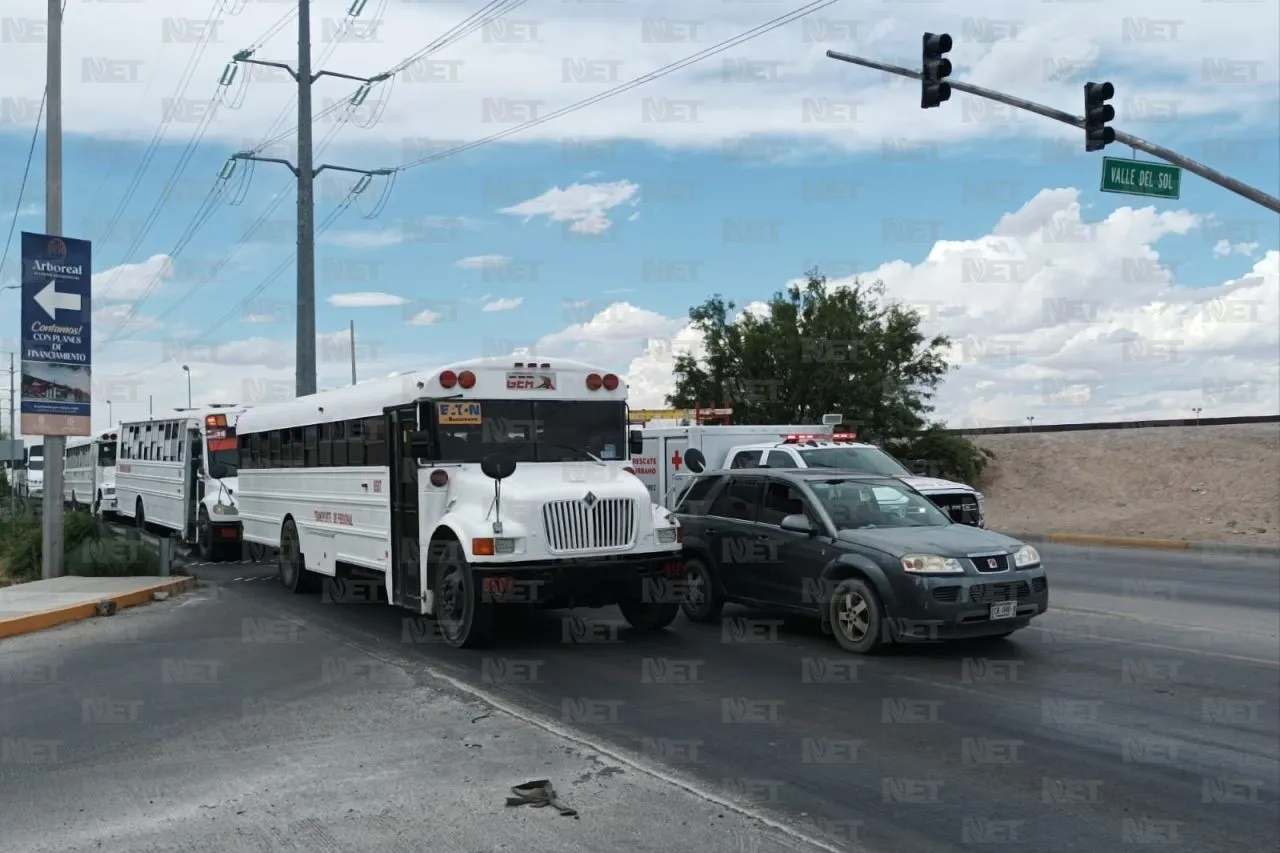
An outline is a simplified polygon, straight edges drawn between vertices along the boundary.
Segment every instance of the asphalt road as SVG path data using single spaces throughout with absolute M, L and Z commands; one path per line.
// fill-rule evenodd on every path
M 961 851 L 988 844 L 1037 853 L 1110 850 L 1138 842 L 1205 852 L 1271 849 L 1280 817 L 1280 565 L 1273 559 L 1048 546 L 1041 548 L 1051 568 L 1051 612 L 1008 641 L 895 650 L 872 659 L 845 656 L 812 625 L 730 608 L 725 626 L 698 626 L 680 620 L 665 637 L 630 637 L 619 615 L 609 611 L 537 615 L 512 626 L 501 649 L 466 653 L 441 646 L 416 620 L 382 604 L 342 605 L 287 594 L 276 582 L 231 579 L 270 573 L 271 567 L 203 567 L 227 613 L 256 612 L 326 642 L 358 647 L 429 685 L 434 670 L 604 744 L 635 755 L 846 847 L 880 851 Z M 0 738 L 52 739 L 66 727 L 65 695 L 26 686 L 0 702 Z M 237 668 L 236 692 L 270 696 L 304 689 L 280 660 L 263 659 L 260 668 Z M 126 684 L 137 679 L 122 654 L 63 648 L 64 659 Z M 117 749 L 88 728 L 66 736 L 71 754 Z M 193 712 L 187 696 L 163 708 L 174 717 Z M 8 774 L 0 782 L 0 803 L 19 791 Z M 211 688 L 207 714 L 232 700 Z

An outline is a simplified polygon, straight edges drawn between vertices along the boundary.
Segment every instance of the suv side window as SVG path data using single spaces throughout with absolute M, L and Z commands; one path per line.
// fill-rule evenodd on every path
M 776 449 L 769 451 L 765 461 L 765 467 L 783 469 L 788 469 L 801 467 L 789 451 L 783 450 Z
M 760 485 L 760 481 L 755 479 L 731 479 L 716 498 L 707 514 L 712 516 L 747 521 L 755 521 Z
M 758 450 L 746 450 L 736 453 L 730 465 L 730 469 L 743 469 L 759 467 L 762 451 Z
M 701 515 L 706 514 L 708 507 L 708 499 L 715 488 L 723 479 L 723 475 L 708 475 L 694 478 L 692 484 L 685 492 L 677 506 L 675 512 L 690 515 Z
M 802 492 L 792 484 L 780 481 L 770 481 L 766 483 L 758 521 L 762 523 L 780 527 L 783 518 L 789 515 L 805 515 L 812 521 L 814 517 Z

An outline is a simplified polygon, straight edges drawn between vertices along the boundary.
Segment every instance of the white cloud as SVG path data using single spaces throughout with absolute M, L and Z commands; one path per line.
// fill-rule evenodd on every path
M 1274 413 L 1280 406 L 1280 331 L 1273 320 L 1280 315 L 1280 251 L 1270 250 L 1242 276 L 1213 287 L 1190 287 L 1177 283 L 1155 246 L 1194 233 L 1206 219 L 1186 210 L 1158 211 L 1153 207 L 1121 208 L 1099 222 L 1084 218 L 1076 189 L 1045 189 L 1017 210 L 1001 217 L 987 236 L 965 241 L 938 241 L 923 262 L 889 261 L 861 277 L 884 280 L 888 297 L 922 313 L 925 333 L 951 336 L 956 369 L 945 378 L 938 399 L 938 414 L 957 426 L 1023 422 L 1031 415 L 1040 423 L 1109 419 L 1185 416 L 1195 406 L 1217 415 Z M 635 406 L 661 406 L 672 385 L 672 367 L 677 354 L 700 351 L 701 341 L 688 322 L 616 302 L 587 323 L 576 325 L 538 341 L 538 355 L 568 355 L 627 372 Z M 757 313 L 765 304 L 756 301 L 741 310 Z
M 383 292 L 354 292 L 334 294 L 327 297 L 327 302 L 334 307 L 355 308 L 384 307 L 402 306 L 408 302 L 406 298 Z
M 92 276 L 92 284 L 95 302 L 135 302 L 145 296 L 154 296 L 161 288 L 163 283 L 173 278 L 176 264 L 168 255 L 157 254 L 140 263 L 119 265 Z
M 465 269 L 490 269 L 503 267 L 510 262 L 511 258 L 501 255 L 492 254 L 494 255 L 486 255 L 474 256 L 463 258 L 455 262 L 455 266 Z
M 519 307 L 524 301 L 522 297 L 514 298 L 502 298 L 488 303 L 484 305 L 482 310 L 485 312 L 498 312 L 512 310 Z
M 749 134 L 785 134 L 849 148 L 878 151 L 889 140 L 962 142 L 990 136 L 992 123 L 1002 124 L 1001 134 L 1074 140 L 1079 131 L 1028 116 L 1012 119 L 1003 108 L 959 94 L 941 109 L 903 123 L 916 83 L 825 58 L 824 48 L 856 45 L 859 53 L 909 66 L 918 64 L 919 33 L 939 26 L 935 4 L 898 3 L 891 17 L 863 16 L 837 5 L 632 91 L 521 132 L 515 140 L 627 139 L 715 148 Z M 972 0 L 954 23 L 956 78 L 1011 91 L 1030 99 L 1069 109 L 1090 63 L 1105 58 L 1107 78 L 1116 82 L 1120 126 L 1128 128 L 1163 120 L 1165 132 L 1195 138 L 1186 122 L 1213 112 L 1255 132 L 1274 126 L 1277 8 L 1275 3 L 1182 3 L 1175 22 L 1148 21 L 1152 6 L 1143 0 L 1116 0 L 1106 5 Z M 497 122 L 515 123 L 537 102 L 541 114 L 601 92 L 610 73 L 622 80 L 636 78 L 775 17 L 768 3 L 724 3 L 696 22 L 643 37 L 631 4 L 560 3 L 555 19 L 531 23 L 538 39 L 524 44 L 487 44 L 480 62 L 469 39 L 433 54 L 434 65 L 408 69 L 408 80 L 449 79 L 451 84 L 432 86 L 429 110 L 403 86 L 378 85 L 352 116 L 362 125 L 380 121 L 338 142 L 366 154 L 376 144 L 412 160 L 448 147 L 440 137 L 471 141 L 489 135 Z M 64 53 L 69 69 L 64 85 L 67 134 L 148 140 L 159 123 L 162 98 L 173 97 L 195 45 L 156 54 L 154 40 L 162 18 L 173 15 L 173 0 L 139 0 L 120 13 L 117 4 L 80 4 L 65 25 Z M 457 4 L 389 3 L 373 38 L 343 40 L 340 59 L 344 72 L 363 76 L 379 73 L 422 48 L 422 33 L 447 31 L 458 23 Z M 239 14 L 221 14 L 214 49 L 203 51 L 189 73 L 195 87 L 181 97 L 203 103 L 227 60 L 225 45 L 258 43 L 280 14 L 279 3 L 225 4 Z M 266 69 L 273 83 L 255 82 L 238 110 L 221 110 L 205 137 L 233 148 L 257 143 L 283 106 L 289 88 L 285 74 Z M 33 125 L 43 82 L 28 70 L 41 56 L 35 42 L 0 52 L 0 70 L 17 124 Z M 644 5 L 648 20 L 688 21 L 688 3 L 654 0 Z M 265 39 L 258 55 L 291 56 L 297 39 L 291 24 Z M 47 8 L 43 0 L 5 0 L 5 14 L 12 20 L 41 20 Z M 357 85 L 333 80 L 334 92 L 317 90 L 317 112 L 339 101 Z M 337 19 L 349 4 L 330 0 L 315 15 Z M 131 62 L 95 61 L 105 43 Z M 1248 71 L 1255 71 L 1257 82 L 1237 82 Z M 181 136 L 182 128 L 170 126 L 167 137 Z M 1240 58 L 1248 67 L 1214 57 Z
M 405 232 L 399 229 L 392 228 L 388 229 L 327 232 L 320 237 L 321 242 L 348 248 L 382 248 L 399 244 L 406 241 Z
M 248 324 L 272 324 L 278 322 L 277 318 L 272 315 L 266 314 L 250 314 L 242 318 L 242 322 Z
M 635 204 L 639 185 L 623 180 L 615 182 L 592 184 L 574 183 L 563 189 L 555 187 L 538 196 L 515 205 L 500 209 L 500 213 L 524 217 L 526 222 L 537 216 L 545 216 L 553 222 L 567 222 L 571 231 L 584 234 L 599 234 L 611 227 L 612 223 L 607 214 L 609 210 L 624 204 Z
M 438 321 L 442 316 L 440 313 L 429 310 L 423 310 L 406 322 L 410 325 L 431 325 Z
M 1221 258 L 1236 254 L 1248 257 L 1255 256 L 1260 244 L 1256 242 L 1242 243 L 1232 244 L 1228 239 L 1221 239 L 1215 245 L 1213 249 L 1213 256 Z

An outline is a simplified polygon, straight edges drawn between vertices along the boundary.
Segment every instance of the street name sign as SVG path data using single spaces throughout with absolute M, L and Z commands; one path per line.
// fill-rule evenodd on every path
M 91 241 L 27 232 L 21 234 L 22 285 L 21 322 L 21 431 L 27 435 L 56 436 L 91 436 L 91 316 Z
M 1180 196 L 1181 168 L 1167 164 L 1129 159 L 1104 157 L 1102 167 L 1101 191 L 1106 192 L 1177 200 Z

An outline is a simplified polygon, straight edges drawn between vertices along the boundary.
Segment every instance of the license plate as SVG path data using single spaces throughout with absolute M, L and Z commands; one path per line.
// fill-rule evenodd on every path
M 1017 615 L 1017 602 L 1003 602 L 991 605 L 989 618 L 993 620 L 1013 618 Z

